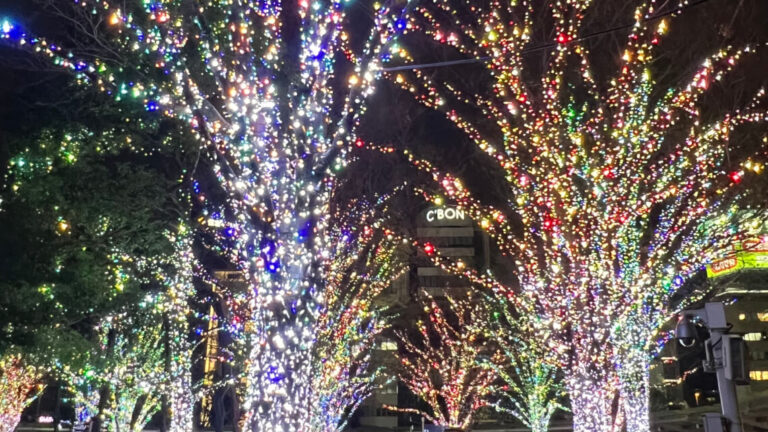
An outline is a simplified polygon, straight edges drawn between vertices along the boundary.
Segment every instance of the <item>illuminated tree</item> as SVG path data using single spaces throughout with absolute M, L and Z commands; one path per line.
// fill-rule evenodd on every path
M 336 240 L 327 273 L 326 305 L 317 322 L 317 342 L 313 351 L 312 399 L 308 406 L 313 430 L 320 432 L 340 432 L 346 425 L 346 416 L 352 413 L 370 395 L 382 378 L 383 369 L 371 364 L 371 355 L 380 332 L 389 325 L 388 319 L 383 316 L 383 306 L 374 304 L 374 299 L 398 277 L 404 269 L 402 254 L 397 249 L 403 243 L 394 233 L 382 227 L 373 210 L 350 207 L 335 225 L 331 235 Z M 361 220 L 367 222 L 364 227 L 358 227 Z
M 684 85 L 659 89 L 652 78 L 654 52 L 669 24 L 667 17 L 684 6 L 658 12 L 652 0 L 637 9 L 618 73 L 606 83 L 598 82 L 586 44 L 582 43 L 584 19 L 592 2 L 585 0 L 550 1 L 546 17 L 528 1 L 464 3 L 434 0 L 417 9 L 411 26 L 445 47 L 484 65 L 484 77 L 472 81 L 429 73 L 417 68 L 392 69 L 392 79 L 422 103 L 441 112 L 473 142 L 504 175 L 503 194 L 494 206 L 477 198 L 463 180 L 406 151 L 412 163 L 433 177 L 438 193 L 425 189 L 426 199 L 453 202 L 477 220 L 514 264 L 517 283 L 510 287 L 487 275 L 478 275 L 447 260 L 441 265 L 513 299 L 515 309 L 533 318 L 535 337 L 547 341 L 565 375 L 576 431 L 612 431 L 626 420 L 629 431 L 648 431 L 648 368 L 653 334 L 670 312 L 670 298 L 682 282 L 716 255 L 730 236 L 743 234 L 749 227 L 737 222 L 758 217 L 754 211 L 738 212 L 730 205 L 742 189 L 736 185 L 762 167 L 758 161 L 741 159 L 743 167 L 728 169 L 729 137 L 766 119 L 763 89 L 740 110 L 703 116 L 704 96 L 719 84 L 742 58 L 755 52 L 757 47 L 725 48 L 704 60 Z M 524 57 L 528 49 L 548 52 L 545 70 Z M 536 46 L 532 41 L 535 30 L 555 36 L 548 44 Z M 412 62 L 415 56 L 400 51 L 401 57 Z
M 42 386 L 42 376 L 35 368 L 24 364 L 20 355 L 9 353 L 0 358 L 0 432 L 14 432 L 21 418 L 22 411 L 37 395 Z
M 97 420 L 106 429 L 112 431 L 141 431 L 162 406 L 162 400 L 165 396 L 170 402 L 169 422 L 176 427 L 187 425 L 191 427 L 194 404 L 191 388 L 191 349 L 186 339 L 188 306 L 190 281 L 184 266 L 177 266 L 183 271 L 174 277 L 161 274 L 154 276 L 161 279 L 166 277 L 167 291 L 147 294 L 140 302 L 101 320 L 94 330 L 95 338 L 83 361 L 59 365 L 57 372 L 73 394 L 78 421 Z M 153 267 L 162 267 L 159 262 L 152 262 Z
M 316 340 L 309 355 L 311 367 L 310 384 L 305 394 L 307 401 L 295 412 L 308 431 L 328 432 L 344 430 L 348 416 L 365 400 L 382 380 L 382 368 L 371 363 L 371 352 L 379 335 L 389 324 L 382 305 L 375 303 L 375 299 L 403 270 L 402 254 L 399 249 L 403 241 L 393 232 L 384 227 L 387 198 L 382 198 L 374 205 L 355 200 L 351 203 L 336 197 L 333 202 L 342 202 L 334 212 L 329 237 L 332 248 L 328 258 L 320 261 L 327 278 L 322 308 L 315 324 Z M 239 300 L 233 300 L 224 305 L 232 308 L 224 313 L 225 317 L 217 318 L 219 330 L 229 330 L 237 339 L 226 350 L 236 358 L 230 360 L 236 368 L 241 358 L 247 358 L 247 333 L 238 331 L 238 326 L 250 313 L 247 305 L 238 309 Z M 235 291 L 221 294 L 237 299 Z M 239 379 L 235 378 L 233 384 L 237 387 Z
M 96 350 L 93 354 L 93 370 L 78 371 L 74 378 L 92 382 L 79 383 L 75 385 L 76 404 L 98 410 L 98 416 L 102 418 L 102 426 L 108 430 L 137 432 L 143 430 L 151 418 L 160 408 L 160 400 L 164 362 L 162 336 L 162 323 L 155 314 L 147 313 L 141 318 L 135 312 L 122 314 L 106 318 L 97 329 L 99 338 Z M 135 320 L 147 321 L 137 325 Z M 93 407 L 94 400 L 99 400 L 97 406 Z M 94 397 L 101 390 L 101 395 Z
M 2 260 L 3 349 L 6 343 L 31 355 L 25 356 L 39 368 L 77 388 L 84 396 L 78 405 L 80 420 L 94 416 L 108 402 L 95 367 L 86 368 L 80 352 L 90 352 L 88 362 L 100 362 L 98 350 L 92 352 L 91 325 L 144 299 L 148 291 L 155 295 L 158 321 L 150 324 L 163 326 L 163 341 L 152 349 L 162 349 L 163 368 L 157 391 L 169 401 L 167 417 L 175 430 L 190 431 L 192 421 L 191 362 L 192 346 L 188 338 L 188 301 L 192 294 L 191 274 L 195 260 L 183 220 L 188 213 L 188 199 L 178 193 L 179 179 L 185 164 L 178 143 L 169 149 L 166 143 L 180 137 L 170 134 L 158 139 L 159 121 L 138 114 L 128 118 L 131 106 L 126 111 L 102 110 L 105 121 L 93 130 L 82 125 L 82 117 L 72 121 L 37 121 L 37 126 L 48 126 L 31 134 L 8 140 L 9 149 L 21 148 L 10 160 L 2 211 L 3 224 L 9 228 L 0 240 L 4 248 L 14 249 L 15 254 Z M 121 331 L 143 332 L 146 322 L 134 320 L 122 324 L 138 326 Z
M 426 317 L 417 323 L 417 334 L 412 335 L 405 331 L 396 332 L 401 344 L 399 377 L 409 390 L 426 402 L 432 412 L 423 412 L 418 409 L 387 407 L 397 411 L 418 413 L 438 425 L 466 430 L 471 426 L 476 410 L 489 404 L 487 397 L 495 391 L 494 382 L 497 378 L 492 369 L 481 365 L 481 360 L 492 362 L 498 361 L 491 345 L 487 343 L 485 328 L 470 324 L 487 321 L 484 306 L 467 298 L 446 297 L 444 305 L 430 297 L 424 308 Z
M 314 321 L 322 306 L 325 276 L 318 260 L 328 258 L 328 201 L 335 173 L 344 167 L 347 149 L 357 141 L 355 129 L 379 72 L 380 58 L 390 56 L 391 40 L 406 27 L 401 11 L 385 3 L 361 4 L 355 9 L 345 1 L 264 1 L 196 2 L 172 0 L 148 0 L 139 4 L 105 0 L 82 0 L 74 2 L 50 1 L 45 4 L 79 35 L 74 43 L 45 41 L 28 35 L 19 23 L 3 22 L 0 37 L 71 71 L 82 84 L 94 86 L 119 99 L 138 100 L 149 110 L 175 118 L 190 127 L 212 158 L 218 185 L 226 194 L 229 224 L 220 234 L 230 240 L 229 257 L 244 271 L 252 287 L 248 301 L 253 304 L 252 325 L 245 326 L 252 349 L 247 363 L 246 420 L 249 429 L 264 431 L 293 431 L 308 428 L 296 414 L 306 402 L 312 368 L 308 357 L 315 339 Z M 357 29 L 347 28 L 352 19 L 370 28 L 368 38 Z
M 565 390 L 553 361 L 551 353 L 543 340 L 539 339 L 531 324 L 525 321 L 529 317 L 516 315 L 511 307 L 502 300 L 488 300 L 490 322 L 480 322 L 473 324 L 483 330 L 487 339 L 497 346 L 499 353 L 495 362 L 485 361 L 481 363 L 484 367 L 490 368 L 503 384 L 497 387 L 492 397 L 491 406 L 499 412 L 513 415 L 533 432 L 545 432 L 549 430 L 549 425 L 552 415 L 559 409 L 565 409 L 561 402 L 565 395 Z

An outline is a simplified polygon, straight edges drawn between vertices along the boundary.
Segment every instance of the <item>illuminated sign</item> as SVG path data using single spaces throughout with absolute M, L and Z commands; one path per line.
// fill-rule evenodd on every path
M 763 237 L 750 239 L 739 242 L 735 242 L 731 247 L 730 253 L 728 257 L 713 262 L 706 266 L 707 274 L 708 278 L 713 278 L 723 276 L 737 271 L 743 269 L 768 269 L 768 235 Z
M 466 211 L 450 207 L 446 207 L 442 208 L 437 208 L 429 209 L 426 213 L 426 219 L 428 222 L 443 221 L 462 221 L 466 220 L 465 212 Z

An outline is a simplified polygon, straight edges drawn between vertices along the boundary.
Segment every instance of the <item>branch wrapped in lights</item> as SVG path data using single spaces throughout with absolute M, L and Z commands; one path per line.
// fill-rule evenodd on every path
M 307 404 L 313 432 L 339 432 L 347 426 L 345 416 L 351 414 L 370 395 L 382 377 L 382 369 L 371 364 L 371 353 L 382 330 L 389 325 L 388 319 L 382 316 L 383 306 L 374 304 L 374 299 L 406 269 L 403 258 L 404 254 L 399 250 L 403 243 L 399 236 L 382 227 L 373 208 L 355 206 L 345 211 L 346 216 L 341 216 L 332 230 L 331 238 L 338 239 L 334 243 L 333 258 L 328 263 L 325 308 L 317 320 L 317 341 L 313 351 L 312 402 Z
M 82 370 L 70 370 L 66 367 L 62 374 L 73 394 L 79 421 L 86 421 L 96 415 L 102 419 L 104 427 L 110 431 L 126 431 L 137 432 L 143 430 L 154 414 L 160 409 L 165 363 L 162 320 L 150 311 L 132 311 L 105 318 L 96 330 L 99 338 L 87 364 Z M 105 391 L 109 399 L 99 400 L 104 397 Z M 148 297 L 147 302 L 155 302 Z
M 20 354 L 6 353 L 0 360 L 0 432 L 13 432 L 19 424 L 23 410 L 39 393 L 42 389 L 42 373 L 35 368 L 25 364 Z
M 713 259 L 733 236 L 747 235 L 751 225 L 737 223 L 762 217 L 758 211 L 736 209 L 731 204 L 741 190 L 737 185 L 749 172 L 750 163 L 729 171 L 725 154 L 730 135 L 741 127 L 766 121 L 765 91 L 761 89 L 745 107 L 710 120 L 701 115 L 702 97 L 731 71 L 743 57 L 754 54 L 759 47 L 725 48 L 706 59 L 686 84 L 670 89 L 657 98 L 650 68 L 656 47 L 669 25 L 668 19 L 648 20 L 656 12 L 653 0 L 637 9 L 618 75 L 604 88 L 595 81 L 588 48 L 578 41 L 590 0 L 557 1 L 549 5 L 555 35 L 548 63 L 537 84 L 528 82 L 528 64 L 523 57 L 535 27 L 533 1 L 486 2 L 467 8 L 449 0 L 432 0 L 417 9 L 409 26 L 468 58 L 488 58 L 484 68 L 492 87 L 482 94 L 466 91 L 462 82 L 438 81 L 420 70 L 391 72 L 391 79 L 425 105 L 441 112 L 505 173 L 505 205 L 491 206 L 479 201 L 457 176 L 445 173 L 406 150 L 409 160 L 433 178 L 439 192 L 424 193 L 426 200 L 446 200 L 462 208 L 482 226 L 513 261 L 520 287 L 506 287 L 488 275 L 479 275 L 442 259 L 442 268 L 467 276 L 509 298 L 520 312 L 536 318 L 536 338 L 545 336 L 565 373 L 577 432 L 610 431 L 626 417 L 629 430 L 647 431 L 647 391 L 627 381 L 638 369 L 647 377 L 650 341 L 661 321 L 670 314 L 669 302 L 679 283 Z M 623 411 L 612 409 L 620 392 L 624 397 Z M 403 47 L 397 54 L 408 62 L 415 59 Z
M 531 317 L 517 315 L 505 299 L 490 299 L 487 303 L 489 322 L 478 322 L 470 325 L 476 326 L 485 333 L 485 337 L 497 346 L 499 353 L 497 362 L 482 361 L 483 366 L 491 369 L 504 385 L 499 387 L 493 396 L 494 400 L 491 405 L 497 411 L 513 415 L 534 432 L 547 432 L 552 415 L 559 409 L 565 409 L 561 403 L 566 394 L 550 351 L 543 341 L 539 339 L 531 324 L 526 321 Z
M 456 298 L 448 296 L 443 304 L 432 298 L 428 298 L 424 308 L 426 319 L 418 321 L 418 335 L 413 336 L 404 331 L 396 333 L 403 347 L 400 351 L 400 379 L 415 394 L 425 401 L 431 409 L 431 413 L 413 409 L 384 406 L 395 411 L 418 413 L 437 425 L 465 430 L 472 425 L 475 412 L 480 408 L 488 405 L 487 397 L 496 391 L 494 382 L 497 378 L 493 370 L 480 364 L 482 359 L 494 363 L 499 361 L 498 355 L 486 338 L 486 331 L 483 327 L 472 324 L 486 322 L 485 307 L 469 298 Z
M 244 327 L 253 348 L 249 356 L 245 402 L 248 428 L 261 431 L 295 431 L 310 427 L 296 414 L 305 402 L 312 371 L 308 356 L 315 339 L 314 319 L 322 309 L 325 276 L 319 262 L 329 258 L 328 229 L 328 203 L 335 173 L 344 167 L 348 147 L 356 140 L 355 130 L 380 69 L 381 60 L 390 56 L 391 41 L 406 29 L 405 10 L 393 9 L 385 2 L 373 4 L 369 37 L 357 42 L 354 31 L 348 30 L 347 2 L 336 0 L 239 2 L 147 0 L 124 11 L 125 2 L 104 0 L 75 0 L 69 10 L 55 9 L 59 13 L 75 19 L 75 29 L 83 30 L 82 51 L 28 35 L 18 24 L 4 21 L 0 27 L 0 39 L 49 59 L 55 64 L 72 71 L 79 82 L 99 88 L 119 100 L 140 101 L 148 111 L 161 113 L 187 124 L 211 154 L 219 186 L 225 191 L 230 222 L 220 234 L 230 240 L 229 256 L 246 275 L 251 285 L 252 325 Z M 197 198 L 205 201 L 204 191 Z

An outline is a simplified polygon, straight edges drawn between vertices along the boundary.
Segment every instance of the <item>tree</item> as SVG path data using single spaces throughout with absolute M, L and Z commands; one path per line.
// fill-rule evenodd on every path
M 570 397 L 576 431 L 612 431 L 626 419 L 628 431 L 649 430 L 647 377 L 653 334 L 671 312 L 670 298 L 682 282 L 721 251 L 730 236 L 748 235 L 749 226 L 741 222 L 762 217 L 757 209 L 737 209 L 732 205 L 743 191 L 743 180 L 754 177 L 753 163 L 759 160 L 744 157 L 762 144 L 753 140 L 736 141 L 766 119 L 764 89 L 735 111 L 712 109 L 705 96 L 717 89 L 737 64 L 756 52 L 757 46 L 720 49 L 701 63 L 683 85 L 658 88 L 652 79 L 654 54 L 669 25 L 669 17 L 686 6 L 660 10 L 652 0 L 637 8 L 617 73 L 602 83 L 585 40 L 589 36 L 582 26 L 592 1 L 553 1 L 540 10 L 530 1 L 461 4 L 448 1 L 431 1 L 418 8 L 411 26 L 442 46 L 436 53 L 460 53 L 463 59 L 480 64 L 479 78 L 472 80 L 410 66 L 390 68 L 392 80 L 426 106 L 442 112 L 486 157 L 487 166 L 501 170 L 501 195 L 494 200 L 480 199 L 468 182 L 405 150 L 412 163 L 433 177 L 434 185 L 423 189 L 426 200 L 453 202 L 473 217 L 494 238 L 500 249 L 514 260 L 516 283 L 506 284 L 446 261 L 442 266 L 506 295 L 515 295 L 514 308 L 532 318 L 537 338 L 546 338 L 558 356 Z M 530 52 L 545 52 L 543 65 L 525 57 Z M 417 58 L 403 49 L 400 57 L 410 62 Z M 736 142 L 744 153 L 736 160 L 734 148 Z M 535 38 L 544 34 L 547 42 L 536 45 Z
M 78 377 L 71 371 L 84 371 L 82 353 L 92 350 L 93 326 L 130 304 L 137 303 L 150 293 L 156 296 L 165 315 L 164 342 L 154 349 L 163 349 L 165 374 L 159 390 L 171 400 L 172 423 L 187 431 L 192 421 L 191 381 L 191 345 L 187 337 L 188 329 L 187 319 L 193 257 L 183 222 L 188 215 L 184 197 L 176 194 L 184 164 L 154 134 L 164 126 L 155 119 L 140 116 L 126 117 L 131 112 L 128 106 L 126 111 L 103 111 L 105 122 L 94 129 L 85 126 L 81 120 L 70 122 L 53 119 L 37 124 L 44 128 L 32 134 L 12 135 L 8 147 L 16 149 L 9 163 L 8 190 L 4 193 L 0 217 L 7 228 L 0 240 L 5 251 L 0 262 L 3 268 L 1 307 L 4 313 L 0 351 L 18 352 L 25 362 L 68 382 L 93 382 L 98 376 Z M 96 409 L 91 409 L 92 416 L 100 404 L 97 393 Z M 133 129 L 131 121 L 142 126 Z
M 226 193 L 229 224 L 221 235 L 230 240 L 230 258 L 248 275 L 254 309 L 248 336 L 253 342 L 249 356 L 245 402 L 248 428 L 264 431 L 301 430 L 303 421 L 296 414 L 310 389 L 311 366 L 306 355 L 315 341 L 314 318 L 322 307 L 325 275 L 317 262 L 328 254 L 328 201 L 336 172 L 343 168 L 347 151 L 356 141 L 355 129 L 379 72 L 380 58 L 391 56 L 390 41 L 406 28 L 401 9 L 387 3 L 362 4 L 355 10 L 344 1 L 233 2 L 200 4 L 189 1 L 158 0 L 139 4 L 106 1 L 62 2 L 53 0 L 45 3 L 78 37 L 66 46 L 29 36 L 16 22 L 4 24 L 0 37 L 18 47 L 39 53 L 73 73 L 81 83 L 104 90 L 115 98 L 139 100 L 149 109 L 186 122 L 213 159 L 219 188 Z M 352 20 L 368 25 L 371 36 L 361 38 L 358 29 L 349 25 Z
M 499 353 L 497 362 L 483 361 L 481 365 L 492 370 L 502 384 L 497 387 L 491 406 L 499 412 L 513 415 L 533 432 L 547 432 L 552 415 L 559 409 L 566 409 L 562 404 L 565 391 L 555 363 L 545 342 L 539 339 L 531 323 L 526 322 L 527 317 L 515 314 L 513 309 L 504 300 L 488 298 L 489 322 L 478 322 L 474 324 L 484 331 L 485 338 L 497 346 Z
M 6 353 L 0 360 L 0 432 L 13 432 L 20 421 L 22 412 L 27 405 L 37 394 L 37 390 L 42 388 L 41 384 L 42 378 L 40 372 L 32 366 L 26 365 L 19 354 Z
M 110 431 L 136 432 L 143 430 L 151 418 L 160 408 L 161 390 L 163 382 L 164 358 L 162 338 L 162 320 L 150 311 L 144 310 L 121 313 L 105 318 L 96 329 L 98 338 L 92 357 L 93 363 L 84 371 L 78 371 L 73 377 L 75 381 L 73 384 L 76 403 L 102 418 L 104 428 Z M 108 389 L 107 401 L 103 401 L 104 396 L 98 394 L 105 388 Z
M 404 271 L 403 253 L 398 249 L 402 244 L 401 238 L 382 226 L 383 222 L 377 219 L 381 204 L 375 207 L 358 202 L 340 211 L 334 224 L 332 237 L 337 239 L 331 259 L 326 263 L 328 279 L 325 307 L 317 322 L 317 342 L 314 348 L 312 386 L 315 390 L 308 407 L 313 413 L 309 415 L 314 423 L 311 430 L 322 432 L 341 432 L 346 426 L 346 418 L 370 395 L 382 378 L 383 369 L 372 364 L 371 353 L 380 334 L 389 324 L 384 307 L 375 303 L 375 298 L 385 289 Z M 366 222 L 364 227 L 359 227 L 361 220 Z
M 416 409 L 387 407 L 397 411 L 418 413 L 439 426 L 467 430 L 472 424 L 476 410 L 489 404 L 487 397 L 496 390 L 494 384 L 496 376 L 492 369 L 481 365 L 483 356 L 490 362 L 498 361 L 491 346 L 485 338 L 487 330 L 472 323 L 487 322 L 484 307 L 468 298 L 456 298 L 447 296 L 443 305 L 433 298 L 428 298 L 424 308 L 425 318 L 416 323 L 418 333 L 410 334 L 406 331 L 398 331 L 396 334 L 402 346 L 398 353 L 401 365 L 398 375 L 403 383 L 415 394 L 425 401 L 432 412 L 424 412 Z
M 311 370 L 309 391 L 305 395 L 307 400 L 297 411 L 296 416 L 302 420 L 303 430 L 328 432 L 344 430 L 348 418 L 381 381 L 382 369 L 371 362 L 371 352 L 380 333 L 390 324 L 383 305 L 376 304 L 375 299 L 403 270 L 400 237 L 385 227 L 384 209 L 389 198 L 385 197 L 371 203 L 356 199 L 349 201 L 336 198 L 330 232 L 333 247 L 327 258 L 320 262 L 327 276 L 323 307 L 315 322 L 316 339 L 308 355 Z M 237 328 L 251 312 L 247 303 L 237 298 L 238 287 L 231 286 L 229 291 L 218 295 L 232 297 L 221 307 L 230 307 L 216 318 L 218 330 Z M 235 331 L 233 343 L 229 343 L 226 353 L 235 357 L 229 360 L 236 367 L 247 358 L 249 340 L 246 333 Z M 230 380 L 238 383 L 241 379 Z

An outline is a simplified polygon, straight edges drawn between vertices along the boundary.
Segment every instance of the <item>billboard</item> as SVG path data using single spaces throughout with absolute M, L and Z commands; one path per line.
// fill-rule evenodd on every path
M 743 269 L 768 269 L 768 235 L 749 239 L 739 242 L 734 242 L 731 246 L 726 258 L 717 260 L 706 266 L 706 269 L 708 278 L 714 278 L 730 274 Z

